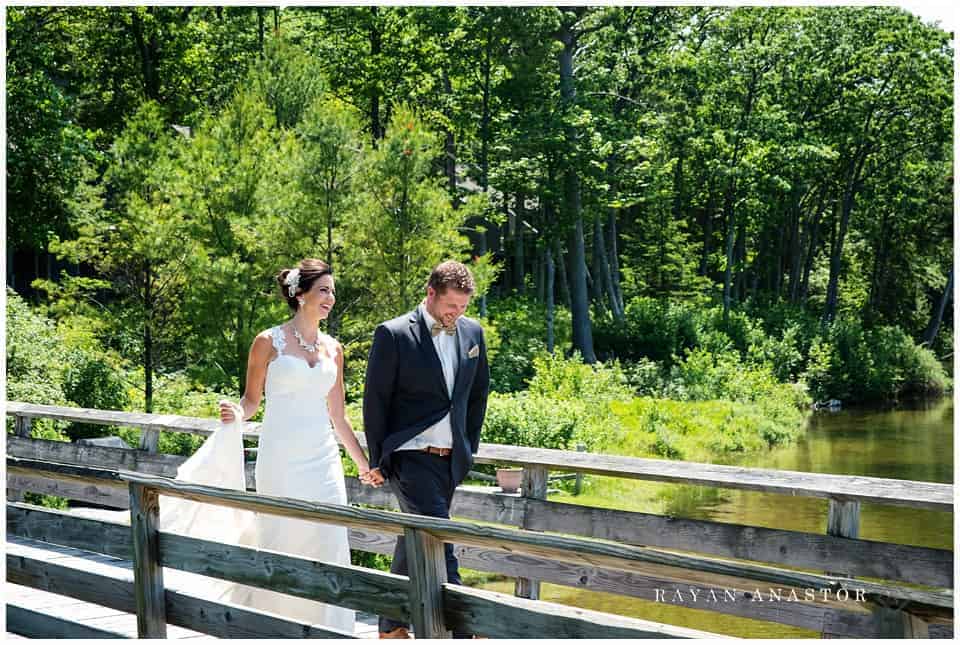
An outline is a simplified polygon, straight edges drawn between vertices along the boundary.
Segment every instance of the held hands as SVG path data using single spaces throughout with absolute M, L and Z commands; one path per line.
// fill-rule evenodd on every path
M 379 468 L 371 469 L 367 468 L 360 471 L 359 479 L 363 483 L 378 488 L 383 484 L 385 480 Z

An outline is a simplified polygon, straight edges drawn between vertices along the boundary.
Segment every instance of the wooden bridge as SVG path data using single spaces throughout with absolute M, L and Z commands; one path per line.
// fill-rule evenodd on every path
M 865 540 L 858 537 L 861 502 L 953 512 L 953 487 L 947 484 L 770 470 L 482 444 L 476 462 L 523 466 L 524 482 L 521 494 L 505 494 L 495 487 L 463 486 L 456 491 L 451 521 L 399 513 L 391 494 L 347 478 L 349 506 L 318 504 L 196 485 L 171 479 L 185 458 L 156 452 L 160 431 L 207 435 L 218 427 L 217 420 L 9 403 L 6 415 L 14 417 L 14 434 L 7 434 L 7 630 L 24 636 L 118 637 L 338 637 L 375 636 L 371 613 L 411 621 L 418 637 L 447 637 L 454 628 L 490 637 L 619 638 L 716 636 L 707 632 L 539 601 L 540 581 L 653 601 L 682 589 L 687 607 L 805 628 L 827 637 L 951 637 L 953 630 L 953 551 Z M 812 496 L 830 500 L 826 535 L 551 502 L 546 499 L 548 473 L 557 471 L 778 493 L 785 497 Z M 157 531 L 159 494 L 349 527 L 351 549 L 391 554 L 397 534 L 405 536 L 411 566 L 410 576 L 311 560 Z M 266 588 L 358 610 L 367 619 L 351 635 L 203 597 L 206 576 Z M 141 429 L 139 449 L 111 448 L 29 438 L 35 417 Z M 445 583 L 442 542 L 453 542 L 463 567 L 517 578 L 515 596 Z M 13 502 L 23 490 L 129 510 L 124 514 L 67 512 Z M 245 437 L 256 438 L 259 424 L 247 423 Z M 253 469 L 248 465 L 247 488 L 253 489 Z

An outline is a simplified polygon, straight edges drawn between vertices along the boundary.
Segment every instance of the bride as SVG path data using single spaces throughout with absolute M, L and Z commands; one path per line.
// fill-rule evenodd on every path
M 277 277 L 283 296 L 294 314 L 289 321 L 257 334 L 249 353 L 245 391 L 238 405 L 227 401 L 220 401 L 220 419 L 236 429 L 234 441 L 239 442 L 239 422 L 255 415 L 265 392 L 266 400 L 255 473 L 257 493 L 274 496 L 345 505 L 347 501 L 340 455 L 334 431 L 357 466 L 363 483 L 379 487 L 384 481 L 377 471 L 373 473 L 345 415 L 343 349 L 335 339 L 318 331 L 318 323 L 328 316 L 335 302 L 335 286 L 331 268 L 319 259 L 303 259 L 296 268 L 282 270 Z M 255 547 L 337 564 L 351 564 L 347 528 L 258 512 L 252 541 Z M 305 623 L 320 625 L 354 633 L 354 611 L 254 587 L 235 587 L 230 590 L 229 600 Z M 206 443 L 195 457 L 210 460 L 201 455 Z M 183 479 L 183 467 L 177 476 Z

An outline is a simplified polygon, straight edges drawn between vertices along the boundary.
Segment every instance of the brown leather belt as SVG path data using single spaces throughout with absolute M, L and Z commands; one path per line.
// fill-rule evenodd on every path
M 448 448 L 445 448 L 429 446 L 419 449 L 424 452 L 441 456 L 446 457 L 452 455 L 452 449 Z

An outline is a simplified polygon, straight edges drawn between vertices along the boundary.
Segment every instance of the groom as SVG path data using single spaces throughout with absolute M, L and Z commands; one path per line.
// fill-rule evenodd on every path
M 463 316 L 476 287 L 470 270 L 460 262 L 446 261 L 435 267 L 428 280 L 425 298 L 414 311 L 377 326 L 367 366 L 363 413 L 372 477 L 386 476 L 403 512 L 449 519 L 449 509 L 456 486 L 464 480 L 478 449 L 489 389 L 489 374 L 483 329 L 475 320 Z M 408 638 L 408 625 L 381 616 L 379 624 L 380 638 Z M 408 573 L 405 545 L 402 535 L 397 542 L 390 572 L 404 575 Z M 462 584 L 452 544 L 444 544 L 448 582 Z M 453 637 L 470 637 L 456 632 Z

